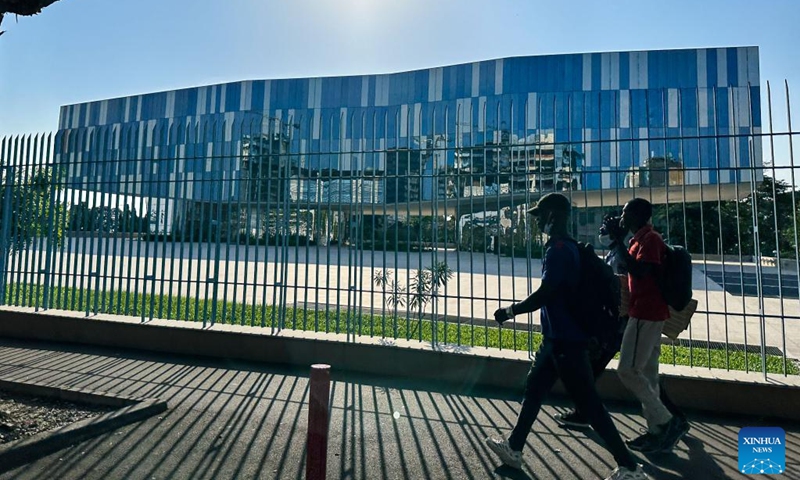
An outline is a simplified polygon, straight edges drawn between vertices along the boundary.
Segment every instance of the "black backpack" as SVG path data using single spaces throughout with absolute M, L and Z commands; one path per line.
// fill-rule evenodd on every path
M 662 270 L 660 278 L 660 285 L 663 297 L 668 305 L 677 311 L 682 311 L 689 303 L 692 298 L 692 261 L 691 256 L 684 247 L 667 245 L 666 251 L 662 266 Z
M 611 268 L 596 254 L 592 245 L 581 242 L 576 242 L 579 255 L 580 267 L 580 274 L 574 297 L 569 303 L 570 312 L 581 329 L 589 336 L 595 338 L 604 338 L 610 335 L 614 335 L 619 331 L 620 287 L 619 280 Z

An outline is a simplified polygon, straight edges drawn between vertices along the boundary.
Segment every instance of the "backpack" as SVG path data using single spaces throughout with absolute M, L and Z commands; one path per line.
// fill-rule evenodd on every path
M 666 303 L 676 311 L 680 311 L 684 310 L 692 299 L 692 261 L 691 256 L 685 248 L 681 246 L 677 246 L 667 245 L 665 256 L 663 262 L 663 266 L 660 278 L 660 285 L 662 294 Z
M 575 298 L 569 304 L 571 313 L 579 327 L 589 336 L 593 338 L 604 338 L 617 333 L 619 329 L 620 287 L 619 281 L 612 268 L 597 256 L 592 245 L 581 242 L 575 242 L 579 253 L 580 271 L 579 281 L 576 290 Z

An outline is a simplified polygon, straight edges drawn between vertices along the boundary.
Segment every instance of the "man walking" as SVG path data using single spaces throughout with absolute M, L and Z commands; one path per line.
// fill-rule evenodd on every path
M 617 246 L 616 250 L 624 260 L 629 272 L 628 277 L 630 294 L 629 319 L 623 335 L 618 372 L 621 381 L 641 403 L 648 429 L 646 433 L 627 443 L 631 449 L 647 453 L 671 450 L 690 427 L 682 415 L 673 415 L 660 399 L 659 364 L 662 328 L 670 313 L 658 283 L 662 262 L 666 252 L 666 245 L 651 223 L 652 205 L 644 199 L 636 198 L 625 204 L 620 224 L 634 235 L 630 242 L 630 248 L 626 250 L 624 246 Z
M 603 440 L 619 465 L 606 480 L 643 480 L 649 478 L 624 444 L 612 420 L 596 392 L 587 349 L 588 338 L 570 312 L 569 303 L 578 300 L 576 291 L 579 280 L 580 260 L 577 244 L 569 236 L 567 228 L 571 205 L 568 199 L 560 194 L 552 193 L 544 196 L 528 213 L 536 218 L 540 230 L 549 236 L 544 257 L 540 287 L 524 301 L 496 311 L 494 315 L 497 322 L 501 324 L 513 316 L 532 312 L 540 309 L 543 339 L 527 378 L 522 407 L 515 426 L 508 439 L 486 438 L 487 446 L 499 456 L 503 463 L 514 468 L 521 468 L 523 446 L 546 396 L 559 377 L 577 406 Z
M 608 364 L 619 352 L 623 334 L 627 321 L 627 315 L 620 318 L 618 326 L 615 330 L 607 331 L 604 336 L 590 340 L 590 361 L 594 382 L 603 374 Z M 604 260 L 617 275 L 627 275 L 627 268 L 624 261 L 617 252 L 616 247 L 625 240 L 625 231 L 620 225 L 620 217 L 612 214 L 606 214 L 603 219 L 598 235 L 600 243 L 609 250 Z M 564 427 L 579 428 L 590 428 L 587 417 L 577 407 L 565 413 L 556 414 L 554 418 L 558 424 Z
M 599 230 L 599 243 L 608 250 L 604 261 L 610 266 L 616 275 L 623 275 L 627 283 L 627 261 L 619 251 L 618 247 L 623 245 L 627 232 L 620 224 L 621 219 L 618 215 L 608 214 L 604 216 L 602 224 Z M 606 336 L 596 339 L 590 343 L 590 360 L 595 381 L 602 375 L 610 362 L 620 350 L 623 336 L 628 322 L 628 315 L 621 316 L 618 328 L 608 332 Z M 554 418 L 561 427 L 582 429 L 590 427 L 587 419 L 576 407 L 564 413 L 555 414 Z M 669 398 L 663 385 L 660 383 L 660 399 L 667 409 L 673 414 L 685 420 L 685 416 Z

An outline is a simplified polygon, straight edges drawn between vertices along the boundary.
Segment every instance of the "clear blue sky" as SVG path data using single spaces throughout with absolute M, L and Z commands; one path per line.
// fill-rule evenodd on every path
M 782 93 L 784 78 L 795 88 L 793 105 L 800 110 L 800 61 L 796 50 L 800 44 L 800 0 L 687 0 L 660 2 L 653 0 L 570 1 L 492 0 L 281 0 L 61 0 L 34 18 L 7 17 L 2 27 L 7 33 L 0 38 L 0 135 L 55 130 L 61 105 L 140 93 L 234 80 L 392 72 L 516 55 L 667 48 L 754 45 L 760 46 L 761 78 L 778 84 Z M 780 114 L 785 116 L 781 92 Z

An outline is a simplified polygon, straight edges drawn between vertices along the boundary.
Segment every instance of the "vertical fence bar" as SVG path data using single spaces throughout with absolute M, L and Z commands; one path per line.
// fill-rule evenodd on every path
M 115 212 L 111 210 L 110 201 L 113 194 L 112 182 L 114 178 L 107 173 L 109 168 L 113 168 L 113 164 L 110 160 L 109 144 L 111 140 L 112 127 L 104 127 L 101 141 L 103 146 L 100 150 L 99 168 L 101 205 L 99 205 L 102 224 L 101 233 L 102 238 L 98 237 L 97 241 L 99 248 L 95 271 L 97 276 L 94 306 L 93 310 L 104 312 L 107 294 L 107 287 L 109 256 L 109 242 L 116 229 L 114 224 L 116 217 Z M 111 255 L 116 254 L 112 250 Z
M 204 294 L 202 298 L 202 316 L 203 328 L 207 327 L 208 287 L 213 280 L 210 273 L 211 264 L 212 260 L 210 250 L 213 239 L 213 206 L 211 202 L 212 179 L 210 177 L 209 168 L 205 167 L 200 180 L 201 189 L 199 201 L 201 207 L 197 245 L 197 281 L 195 287 L 195 315 L 200 315 L 201 287 Z M 211 133 L 216 131 L 215 122 L 210 126 L 209 119 L 202 122 L 199 146 L 199 157 L 205 165 L 213 161 L 213 147 L 210 143 L 213 133 L 209 136 L 209 125 Z M 203 261 L 205 261 L 205 268 L 203 269 Z
M 766 379 L 766 370 L 764 362 L 765 356 L 765 336 L 763 290 L 763 286 L 761 272 L 761 251 L 759 225 L 759 210 L 758 185 L 756 184 L 755 175 L 751 175 L 752 207 L 752 231 L 754 246 L 754 256 L 756 276 L 756 282 L 758 306 L 759 334 L 760 338 L 761 366 L 763 373 Z M 750 158 L 754 158 L 755 151 L 751 143 L 750 152 Z M 768 95 L 768 103 L 771 103 L 771 96 L 769 92 L 769 82 L 767 83 Z M 770 124 L 773 122 L 770 116 Z
M 770 87 L 768 84 L 768 93 L 770 96 L 768 104 L 768 112 L 770 120 L 770 163 L 772 167 L 772 186 L 771 190 L 772 198 L 772 213 L 774 221 L 775 258 L 777 269 L 777 283 L 780 308 L 781 341 L 784 360 L 783 364 L 784 374 L 786 367 L 785 361 L 786 351 L 786 333 L 784 299 L 783 277 L 781 244 L 780 237 L 781 233 L 778 212 L 778 208 L 779 198 L 776 189 L 776 184 L 780 181 L 777 176 L 777 172 L 775 162 L 775 148 L 774 144 L 775 134 L 773 128 L 773 118 Z M 765 378 L 767 374 L 767 361 L 766 352 L 762 360 Z M 794 191 L 794 185 L 790 188 Z M 794 203 L 792 209 L 794 212 Z
M 114 256 L 113 260 L 107 259 L 105 272 L 108 277 L 108 302 L 103 307 L 105 313 L 120 313 L 118 308 L 115 309 L 115 296 L 118 301 L 122 291 L 114 286 L 118 276 L 117 271 L 124 256 L 121 250 L 120 243 L 125 227 L 126 218 L 125 213 L 129 211 L 127 197 L 123 195 L 121 176 L 120 149 L 120 126 L 113 126 L 111 129 L 108 150 L 108 155 L 106 161 L 110 163 L 111 179 L 109 179 L 109 190 L 116 191 L 114 206 L 116 214 L 115 227 L 115 233 L 108 245 Z M 124 238 L 122 240 L 124 249 Z
M 46 192 L 49 187 L 49 181 L 42 157 L 44 135 L 36 134 L 32 139 L 30 158 L 30 199 L 29 206 L 30 210 L 28 228 L 30 229 L 25 254 L 26 258 L 25 267 L 26 271 L 25 283 L 29 284 L 26 305 L 38 311 L 41 280 L 38 262 L 41 250 L 36 244 L 43 238 L 42 213 L 44 207 L 43 202 L 46 197 Z
M 140 211 L 144 214 L 138 225 L 138 235 L 136 243 L 136 262 L 134 282 L 133 308 L 143 323 L 145 319 L 145 306 L 144 295 L 147 290 L 146 273 L 147 269 L 146 260 L 144 267 L 146 274 L 142 275 L 142 244 L 147 241 L 149 231 L 150 199 L 146 199 L 148 205 L 145 209 L 143 192 L 148 184 L 144 172 L 139 172 L 139 166 L 149 172 L 151 177 L 152 167 L 152 159 L 147 158 L 145 151 L 146 139 L 148 135 L 147 123 L 139 123 L 138 136 L 134 141 L 135 149 L 136 169 L 139 177 L 134 190 L 134 195 L 139 194 Z M 140 290 L 140 280 L 143 282 Z
M 271 237 L 272 231 L 272 217 L 269 208 L 269 195 L 271 182 L 266 183 L 266 197 L 264 191 L 264 179 L 268 177 L 270 172 L 265 172 L 265 161 L 264 140 L 267 139 L 267 159 L 272 161 L 272 132 L 270 119 L 262 116 L 259 123 L 257 148 L 256 187 L 255 191 L 257 208 L 257 224 L 264 229 L 264 256 L 262 264 L 261 328 L 266 327 L 267 317 L 267 296 L 269 283 L 268 279 Z M 274 333 L 274 323 L 271 318 L 273 309 L 270 313 L 270 327 Z M 249 153 L 252 166 L 252 147 Z M 254 178 L 251 171 L 251 178 Z
M 727 269 L 724 251 L 722 247 L 722 216 L 721 212 L 722 182 L 723 180 L 721 158 L 720 138 L 721 134 L 719 124 L 718 102 L 717 98 L 718 91 L 714 91 L 714 110 L 717 117 L 714 124 L 714 135 L 715 147 L 714 164 L 716 169 L 717 205 L 717 217 L 719 232 L 717 245 L 720 258 L 722 273 L 723 291 L 725 286 Z M 725 341 L 726 358 L 727 360 L 728 332 L 728 316 L 724 315 L 726 342 Z M 731 121 L 734 120 L 730 106 L 728 104 L 728 115 L 729 121 L 728 134 L 734 131 L 731 127 Z M 727 313 L 727 296 L 723 294 L 723 310 Z M 709 320 L 707 340 L 707 345 L 710 346 L 711 339 L 710 330 L 710 320 Z M 711 366 L 711 350 L 707 347 L 709 367 Z M 726 91 L 731 92 L 731 86 Z M 726 106 L 728 97 L 726 94 Z M 708 304 L 707 309 L 711 310 Z M 701 205 L 701 210 L 704 206 L 705 205 Z M 703 235 L 705 239 L 705 231 Z
M 102 303 L 99 310 L 104 313 L 109 313 L 108 304 L 113 300 L 113 274 L 109 278 L 109 268 L 113 272 L 115 261 L 118 254 L 115 247 L 120 228 L 120 190 L 117 186 L 116 164 L 113 151 L 114 140 L 116 128 L 107 126 L 105 146 L 103 153 L 103 160 L 104 186 L 107 192 L 108 206 L 104 209 L 108 214 L 109 228 L 104 240 L 105 257 L 103 262 Z
M 119 290 L 124 292 L 124 305 L 120 305 L 122 296 L 118 297 L 118 311 L 122 311 L 124 315 L 129 315 L 130 309 L 130 303 L 133 293 L 131 287 L 133 264 L 133 252 L 135 237 L 134 231 L 139 229 L 139 212 L 141 212 L 141 203 L 135 200 L 136 182 L 129 182 L 130 187 L 126 189 L 126 194 L 130 195 L 131 206 L 124 216 L 124 221 L 127 240 L 123 245 L 126 264 L 126 272 L 124 276 L 120 268 Z M 121 133 L 120 157 L 127 177 L 135 164 L 135 158 L 132 154 L 135 148 L 133 140 L 136 130 L 134 125 L 128 125 Z M 123 280 L 127 281 L 123 291 Z
M 356 311 L 355 315 L 358 330 L 357 336 L 363 335 L 363 322 L 364 318 L 363 307 L 365 287 L 364 280 L 365 263 L 364 252 L 365 247 L 364 242 L 365 237 L 364 232 L 366 221 L 366 206 L 368 202 L 372 205 L 374 188 L 372 179 L 368 180 L 367 173 L 361 141 L 359 136 L 357 147 L 353 146 L 356 141 L 355 116 L 351 112 L 349 121 L 350 131 L 350 144 L 351 158 L 355 156 L 356 162 L 355 169 L 358 173 L 358 180 L 356 184 L 356 190 L 358 197 L 357 209 L 358 213 L 356 227 L 357 279 L 355 283 L 356 305 Z M 374 229 L 374 208 L 373 213 L 370 217 Z M 363 115 L 362 124 L 359 132 L 363 132 Z M 367 185 L 371 188 L 366 190 Z
M 11 233 L 12 245 L 10 262 L 11 266 L 13 305 L 20 306 L 20 293 L 23 287 L 22 283 L 21 270 L 22 272 L 20 249 L 20 239 L 24 236 L 23 226 L 27 224 L 27 213 L 24 208 L 27 192 L 27 186 L 26 175 L 27 165 L 24 152 L 27 141 L 26 136 L 20 136 L 15 139 L 15 151 L 16 163 L 14 170 L 16 177 L 14 182 L 15 190 L 12 197 L 12 211 L 18 211 L 17 218 L 14 218 L 11 227 Z
M 36 217 L 38 213 L 36 207 L 38 192 L 38 179 L 39 173 L 36 161 L 39 139 L 39 135 L 28 135 L 25 147 L 25 165 L 24 172 L 25 178 L 24 185 L 25 191 L 21 208 L 24 213 L 23 222 L 20 226 L 20 248 L 17 253 L 20 263 L 21 306 L 31 306 L 35 289 L 33 271 L 31 261 L 35 253 L 33 246 L 36 233 Z
M 746 298 L 744 294 L 744 268 L 742 238 L 740 215 L 740 200 L 741 196 L 740 189 L 740 181 L 735 184 L 735 194 L 736 198 L 735 205 L 738 252 L 739 280 L 741 288 L 742 310 L 741 318 L 743 323 L 743 338 L 745 371 L 749 373 L 749 355 L 747 327 L 747 317 Z M 752 184 L 751 176 L 755 174 L 755 170 L 751 170 L 748 182 Z M 750 196 L 756 194 L 750 187 Z M 723 274 L 723 292 L 725 287 L 724 280 L 724 271 Z M 748 142 L 752 141 L 752 137 L 748 137 Z M 748 155 L 750 150 L 748 146 Z M 727 311 L 725 315 L 727 319 Z M 751 158 L 750 162 L 754 161 Z
M 154 239 L 156 252 L 155 256 L 160 262 L 160 273 L 156 274 L 156 269 L 154 264 L 153 275 L 157 280 L 159 287 L 157 295 L 155 289 L 155 282 L 152 295 L 154 299 L 158 297 L 158 309 L 154 316 L 159 319 L 171 318 L 171 313 L 168 305 L 171 304 L 171 289 L 165 292 L 167 281 L 167 252 L 174 253 L 174 246 L 173 227 L 175 215 L 174 208 L 175 204 L 174 185 L 171 177 L 176 170 L 175 165 L 177 161 L 177 152 L 172 152 L 171 147 L 174 123 L 169 122 L 162 127 L 158 148 L 158 155 L 160 159 L 158 174 L 158 185 L 159 209 L 157 221 L 157 234 Z M 167 241 L 173 243 L 173 248 L 168 250 Z M 166 316 L 164 310 L 167 305 Z
M 249 264 L 250 236 L 249 228 L 243 228 L 243 216 L 244 208 L 240 190 L 242 169 L 241 156 L 236 147 L 240 140 L 244 124 L 243 118 L 237 125 L 233 120 L 231 126 L 232 132 L 230 141 L 225 147 L 229 148 L 230 176 L 229 198 L 237 203 L 233 213 L 227 216 L 232 220 L 231 225 L 234 230 L 229 236 L 229 242 L 226 248 L 226 284 L 223 297 L 224 301 L 224 310 L 228 302 L 228 275 L 230 255 L 230 242 L 233 241 L 235 248 L 232 295 L 230 299 L 231 307 L 230 317 L 227 323 L 237 324 L 237 315 L 240 319 L 240 324 L 244 324 L 245 312 L 247 308 L 247 271 Z M 244 274 L 242 284 L 242 300 L 238 302 L 239 276 L 242 246 L 244 246 Z M 237 312 L 237 301 L 240 307 Z
M 282 146 L 282 137 L 278 137 L 278 151 L 274 152 L 276 135 L 273 127 L 274 123 L 272 117 L 267 117 L 267 158 L 262 152 L 259 158 L 259 180 L 261 184 L 266 183 L 266 193 L 264 197 L 265 206 L 264 211 L 266 215 L 269 237 L 265 251 L 265 293 L 268 286 L 272 286 L 271 303 L 269 310 L 270 329 L 274 332 L 279 325 L 276 300 L 278 296 L 278 276 L 281 220 L 278 210 L 273 211 L 273 186 L 276 179 L 280 185 L 280 162 L 283 157 Z M 267 280 L 270 267 L 272 271 L 272 284 Z M 277 172 L 273 172 L 273 168 L 277 168 Z M 270 254 L 273 256 L 270 264 Z M 277 165 L 272 164 L 277 161 Z
M 46 223 L 46 253 L 42 267 L 43 273 L 43 309 L 48 310 L 51 304 L 52 282 L 53 253 L 64 240 L 63 235 L 66 229 L 58 230 L 58 215 L 62 204 L 57 194 L 61 187 L 61 174 L 55 161 L 59 140 L 58 135 L 48 134 L 47 163 L 50 173 L 50 182 L 48 194 L 48 201 Z
M 276 270 L 279 279 L 276 286 L 277 290 L 277 302 L 279 329 L 286 328 L 286 305 L 288 281 L 287 273 L 289 258 L 288 260 L 289 243 L 291 235 L 287 193 L 288 179 L 292 155 L 292 137 L 293 133 L 290 126 L 292 119 L 291 114 L 286 114 L 289 121 L 288 125 L 284 123 L 283 116 L 279 117 L 279 134 L 282 140 L 285 134 L 287 146 L 278 174 L 279 181 L 276 200 L 277 208 L 280 213 L 280 229 L 282 233 L 278 247 L 280 251 L 278 255 L 279 260 Z
M 281 163 L 284 158 L 282 130 L 279 123 L 277 135 L 274 131 L 272 118 L 268 118 L 268 128 L 269 141 L 268 148 L 268 164 L 265 169 L 261 164 L 260 176 L 267 179 L 266 208 L 271 229 L 274 221 L 274 231 L 275 239 L 273 255 L 273 265 L 271 265 L 273 275 L 272 288 L 272 299 L 270 314 L 271 329 L 274 333 L 276 328 L 280 330 L 279 294 L 280 282 L 279 278 L 280 262 L 280 254 L 282 221 L 279 208 L 273 209 L 273 187 L 274 181 L 272 177 L 273 161 L 278 160 L 276 176 L 277 182 L 275 198 L 279 206 Z M 278 152 L 273 151 L 276 135 L 278 140 Z M 276 121 L 281 122 L 280 118 Z
M 684 146 L 685 138 L 684 132 L 683 103 L 682 89 L 678 89 L 677 94 L 678 128 L 678 136 L 680 140 L 678 145 L 679 157 L 682 162 L 683 171 L 681 173 L 681 194 L 682 198 L 681 207 L 681 216 L 683 235 L 683 245 L 688 252 L 689 248 L 687 222 L 687 205 L 688 201 L 687 192 L 687 184 L 690 178 L 687 174 L 686 158 Z M 672 342 L 671 349 L 673 360 L 673 366 L 676 362 L 677 354 L 676 342 Z M 699 135 L 699 121 L 694 125 Z M 702 181 L 697 183 L 702 186 Z M 692 270 L 694 276 L 694 266 Z M 705 270 L 702 274 L 706 275 Z
M 0 276 L 0 305 L 5 305 L 5 297 L 7 274 L 8 244 L 8 236 L 9 232 L 6 225 L 10 220 L 10 209 L 5 206 L 11 199 L 11 191 L 9 187 L 12 181 L 9 175 L 10 167 L 8 164 L 10 161 L 10 156 L 6 151 L 8 137 L 0 137 L 0 188 L 2 188 L 2 193 L 0 193 L 2 217 L 0 217 Z
M 189 311 L 192 304 L 191 293 L 193 281 L 192 276 L 192 270 L 194 247 L 196 241 L 195 232 L 197 221 L 197 203 L 193 200 L 197 193 L 194 183 L 194 178 L 190 179 L 189 175 L 194 176 L 194 172 L 184 172 L 183 179 L 183 197 L 187 203 L 184 208 L 185 215 L 184 228 L 189 230 L 183 232 L 180 253 L 180 265 L 179 269 L 180 279 L 185 279 L 185 282 L 179 281 L 179 294 L 177 307 L 179 318 L 189 321 L 196 321 L 196 318 L 190 318 Z M 186 121 L 186 143 L 185 156 L 183 160 L 184 169 L 188 170 L 190 166 L 193 167 L 197 161 L 197 153 L 198 125 L 191 118 Z M 180 301 L 184 291 L 182 287 L 183 282 L 186 286 L 186 296 L 183 305 L 184 311 L 182 316 Z M 184 261 L 185 245 L 188 239 L 188 250 Z M 186 273 L 184 276 L 184 262 L 186 266 Z
M 798 299 L 800 302 L 800 242 L 798 242 L 798 237 L 797 200 L 796 196 L 797 184 L 795 174 L 795 169 L 793 143 L 794 131 L 792 125 L 792 121 L 790 97 L 790 93 L 787 79 L 784 81 L 786 104 L 786 113 L 788 132 L 789 167 L 791 175 L 792 224 L 794 252 L 795 275 L 798 286 Z M 783 368 L 784 375 L 788 375 L 787 362 L 788 351 L 787 353 L 785 343 L 786 338 L 784 333 Z M 752 110 L 749 100 L 747 109 Z M 750 86 L 748 83 L 748 95 L 750 91 Z
M 223 218 L 224 172 L 224 164 L 220 170 L 214 169 L 215 173 L 209 181 L 213 182 L 212 186 L 216 186 L 216 195 L 210 195 L 216 199 L 214 207 L 216 211 L 212 215 L 213 237 L 213 267 L 211 265 L 212 261 L 210 259 L 207 264 L 207 272 L 213 268 L 213 273 L 209 279 L 206 290 L 206 300 L 208 303 L 208 289 L 211 288 L 211 293 L 210 320 L 211 326 L 215 325 L 218 313 L 218 303 L 220 283 L 220 269 L 222 232 L 224 227 Z M 212 153 L 211 161 L 213 166 L 218 163 L 223 163 L 225 158 L 224 151 L 224 143 L 220 146 L 221 141 L 219 133 L 224 133 L 226 128 L 227 123 L 224 119 L 221 123 L 221 129 L 218 133 L 216 121 L 213 130 L 214 134 L 216 151 Z M 211 242 L 208 247 L 211 248 Z
M 323 116 L 315 114 L 309 118 L 310 132 L 309 164 L 317 163 L 318 169 L 314 179 L 315 190 L 315 214 L 314 218 L 315 236 L 318 248 L 315 253 L 315 264 L 321 265 L 322 253 L 319 248 L 324 246 L 326 259 L 329 254 L 329 237 L 327 225 L 329 215 L 327 209 L 323 207 L 323 197 L 325 193 L 326 183 L 322 165 L 322 150 L 320 144 Z M 324 266 L 326 279 L 324 287 L 320 288 L 320 275 L 315 275 L 314 290 L 314 332 L 320 331 L 320 313 L 324 314 L 325 330 L 327 333 L 328 317 L 327 308 L 323 311 L 319 306 L 323 303 L 319 301 L 321 293 L 327 301 L 327 278 L 329 269 L 327 262 Z
M 0 305 L 5 305 L 8 303 L 7 290 L 8 283 L 10 262 L 9 257 L 13 248 L 11 235 L 12 227 L 13 197 L 16 174 L 14 164 L 14 158 L 10 151 L 11 138 L 5 137 L 0 146 L 0 154 L 3 154 L 3 163 L 0 167 L 3 171 L 3 211 L 0 241 L 0 276 Z
M 257 223 L 253 227 L 253 199 L 250 191 L 253 180 L 248 170 L 252 168 L 250 159 L 245 156 L 245 137 L 248 141 L 248 156 L 251 148 L 254 129 L 254 120 L 250 121 L 246 130 L 243 118 L 238 142 L 242 145 L 238 151 L 239 165 L 239 180 L 237 188 L 237 195 L 240 200 L 244 197 L 246 202 L 244 220 L 246 231 L 246 248 L 244 261 L 245 263 L 243 277 L 243 305 L 240 324 L 244 326 L 247 322 L 247 288 L 249 284 L 249 279 L 252 278 L 252 287 L 250 294 L 252 298 L 249 303 L 250 319 L 250 326 L 255 326 L 255 314 L 257 309 L 256 298 L 258 270 L 258 255 L 260 235 L 260 230 Z M 251 246 L 254 251 L 253 274 L 249 274 Z
M 456 198 L 453 215 L 453 242 L 455 246 L 455 280 L 456 320 L 453 325 L 456 330 L 455 345 L 462 346 L 462 294 L 460 277 L 462 273 L 461 268 L 461 256 L 463 232 L 461 228 L 461 220 L 464 191 L 464 173 L 463 162 L 465 151 L 463 143 L 464 133 L 462 129 L 464 114 L 464 106 L 462 104 L 457 106 L 455 134 L 456 138 L 454 146 L 454 166 L 455 174 L 454 185 Z M 473 120 L 471 116 L 467 122 L 471 136 Z M 446 289 L 445 304 L 449 298 Z M 466 147 L 471 151 L 471 144 Z M 472 103 L 470 99 L 470 108 Z
M 147 199 L 147 205 L 144 238 L 139 240 L 145 242 L 144 264 L 143 268 L 141 313 L 142 321 L 153 319 L 153 312 L 156 280 L 155 273 L 157 258 L 157 239 L 159 231 L 159 222 L 161 202 L 158 191 L 160 184 L 158 180 L 160 168 L 156 145 L 157 133 L 160 128 L 157 124 L 150 129 L 145 131 L 145 144 L 142 148 L 145 159 L 149 167 L 149 178 L 144 179 L 141 190 L 141 195 Z M 139 263 L 142 259 L 140 254 Z
M 32 267 L 35 272 L 35 279 L 34 308 L 37 312 L 45 304 L 45 288 L 46 282 L 43 282 L 45 273 L 45 255 L 46 243 L 49 239 L 49 212 L 53 205 L 50 193 L 54 188 L 52 170 L 49 164 L 50 144 L 50 134 L 41 134 L 37 143 L 38 150 L 37 155 L 39 175 L 37 186 L 40 190 L 37 194 L 35 203 L 36 215 L 35 219 L 37 236 L 34 240 L 35 250 L 34 261 Z
M 31 225 L 33 209 L 31 208 L 33 191 L 32 187 L 32 165 L 30 159 L 32 136 L 28 135 L 23 137 L 19 152 L 21 165 L 18 169 L 19 179 L 17 183 L 19 190 L 17 208 L 19 215 L 19 219 L 15 226 L 16 230 L 14 255 L 16 259 L 16 269 L 17 275 L 15 301 L 16 306 L 27 306 L 28 280 L 26 265 L 26 259 L 29 245 L 28 237 L 31 232 L 30 225 Z
M 342 195 L 339 200 L 346 217 L 347 261 L 348 268 L 345 288 L 346 296 L 345 319 L 346 336 L 347 342 L 351 341 L 351 335 L 354 331 L 355 298 L 356 298 L 354 286 L 357 278 L 357 257 L 356 252 L 358 240 L 354 234 L 353 221 L 354 213 L 357 209 L 356 204 L 359 200 L 354 187 L 353 177 L 354 173 L 351 162 L 351 154 L 347 146 L 347 131 L 348 125 L 346 112 L 342 111 L 339 116 L 339 128 L 338 155 L 339 161 L 338 166 L 341 176 L 345 159 L 350 168 L 347 177 L 342 179 L 341 186 L 343 192 L 346 186 L 347 196 Z M 356 181 L 360 177 L 356 175 Z

